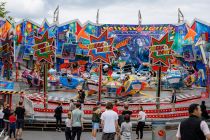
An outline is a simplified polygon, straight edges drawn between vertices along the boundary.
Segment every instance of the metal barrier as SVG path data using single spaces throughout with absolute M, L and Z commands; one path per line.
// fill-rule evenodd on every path
M 31 100 L 24 96 L 24 105 L 27 113 L 26 114 L 32 117 L 30 119 L 34 120 L 34 113 L 35 115 L 34 110 L 34 104 Z

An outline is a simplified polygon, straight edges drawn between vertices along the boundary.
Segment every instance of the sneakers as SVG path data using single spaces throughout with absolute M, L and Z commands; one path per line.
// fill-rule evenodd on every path
M 58 132 L 62 132 L 61 128 L 55 130 Z

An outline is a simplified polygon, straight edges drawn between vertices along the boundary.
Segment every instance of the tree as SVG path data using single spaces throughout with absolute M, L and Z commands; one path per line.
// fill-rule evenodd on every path
M 10 12 L 6 10 L 5 6 L 6 2 L 1 2 L 0 5 L 0 17 L 4 18 L 4 17 Z

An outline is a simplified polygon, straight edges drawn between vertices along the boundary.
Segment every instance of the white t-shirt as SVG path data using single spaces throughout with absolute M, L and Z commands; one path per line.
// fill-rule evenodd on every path
M 210 131 L 208 125 L 205 121 L 201 121 L 200 126 L 200 128 L 205 136 L 208 134 L 210 134 Z M 177 138 L 181 138 L 180 127 L 180 123 L 178 129 L 176 136 Z
M 3 114 L 3 109 L 1 109 L 0 112 L 0 119 L 3 119 L 4 113 Z
M 71 129 L 72 125 L 72 120 L 68 118 L 65 120 L 66 127 L 70 127 Z
M 139 115 L 140 119 L 139 118 L 139 122 L 145 122 L 146 118 L 146 113 L 144 111 L 140 111 L 138 115 Z
M 118 119 L 118 117 L 117 113 L 112 110 L 106 110 L 106 111 L 102 113 L 101 117 L 101 121 L 102 120 L 104 121 L 104 125 L 103 132 L 106 133 L 115 133 L 116 131 L 115 125 L 115 121 L 119 120 Z

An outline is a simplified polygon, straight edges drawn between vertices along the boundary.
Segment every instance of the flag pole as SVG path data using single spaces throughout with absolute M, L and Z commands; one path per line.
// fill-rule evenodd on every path
M 59 5 L 58 5 L 54 12 L 53 21 L 54 24 L 56 24 L 56 27 L 59 23 Z M 57 51 L 57 43 L 56 39 L 54 41 L 55 46 L 54 44 L 55 48 L 54 55 L 55 53 L 54 58 L 54 67 L 56 70 L 56 66 L 57 60 L 55 59 L 57 59 L 56 55 Z M 57 38 L 58 38 L 58 35 L 56 30 L 56 33 L 55 38 Z
M 139 9 L 138 14 L 138 25 L 140 26 L 142 24 L 142 20 L 141 11 Z
M 184 21 L 184 16 L 181 10 L 180 9 L 179 7 L 178 9 L 178 23 L 180 23 Z

